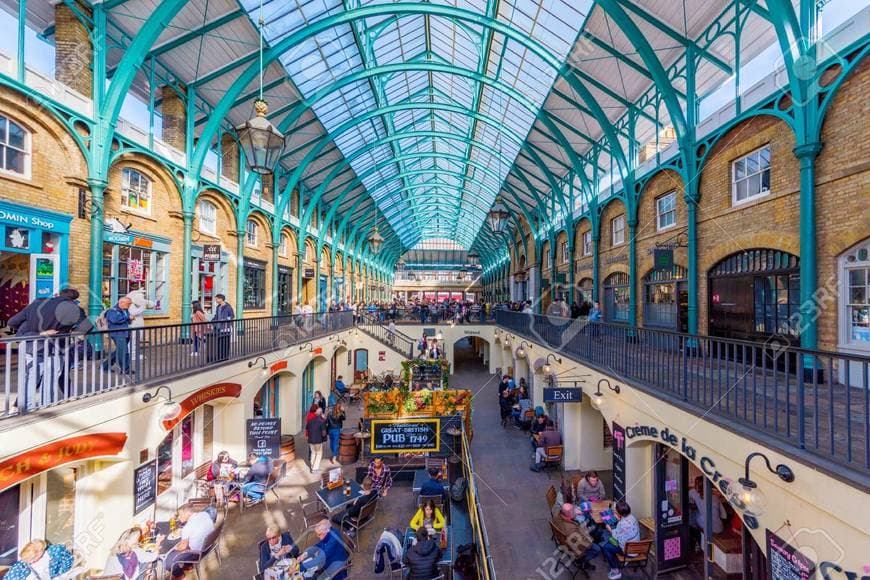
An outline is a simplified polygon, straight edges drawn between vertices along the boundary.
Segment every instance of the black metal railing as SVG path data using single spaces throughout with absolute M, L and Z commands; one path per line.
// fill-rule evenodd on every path
M 247 318 L 229 321 L 152 326 L 122 330 L 90 332 L 86 335 L 16 336 L 0 340 L 2 363 L 0 418 L 24 413 L 135 384 L 149 383 L 270 352 L 335 333 L 353 326 L 352 312 L 335 312 L 273 317 Z
M 475 324 L 482 324 L 494 322 L 495 318 L 493 309 L 487 314 L 485 307 L 481 305 L 477 308 L 469 308 L 464 313 L 454 306 L 437 305 L 422 309 L 418 307 L 402 307 L 394 309 L 389 307 L 383 308 L 368 308 L 364 310 L 365 314 L 372 316 L 384 323 L 394 320 L 398 324 L 406 323 L 413 324 L 438 324 L 442 323 Z
M 737 422 L 799 448 L 867 474 L 870 466 L 870 357 L 796 348 L 775 337 L 764 344 L 706 336 L 695 336 L 666 331 L 498 310 L 496 323 L 507 330 L 551 348 L 577 361 L 655 392 L 665 393 L 705 413 Z
M 359 328 L 380 342 L 407 356 L 410 359 L 414 357 L 415 340 L 403 333 L 397 330 L 390 330 L 389 327 L 382 324 L 376 316 L 365 314 L 359 318 L 357 323 Z

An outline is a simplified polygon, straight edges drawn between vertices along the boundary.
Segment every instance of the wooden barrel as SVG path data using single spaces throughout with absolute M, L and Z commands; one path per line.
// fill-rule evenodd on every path
M 343 464 L 348 464 L 356 462 L 358 458 L 359 448 L 359 439 L 354 436 L 359 431 L 354 428 L 347 428 L 342 430 L 340 436 L 339 454 L 338 461 Z
M 293 435 L 282 435 L 281 440 L 280 458 L 289 463 L 296 458 L 295 451 L 295 441 Z

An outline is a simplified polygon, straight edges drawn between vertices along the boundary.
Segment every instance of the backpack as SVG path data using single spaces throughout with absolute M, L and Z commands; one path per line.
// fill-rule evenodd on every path
M 109 325 L 106 316 L 107 310 L 103 310 L 100 314 L 95 320 L 94 323 L 95 328 L 100 331 L 104 331 L 109 329 Z
M 465 497 L 465 493 L 467 485 L 466 479 L 463 477 L 458 477 L 450 488 L 450 494 L 451 500 L 455 502 L 459 502 L 464 501 Z
M 464 580 L 469 579 L 474 579 L 478 578 L 477 567 L 477 547 L 475 543 L 461 545 L 457 547 L 456 555 L 456 560 L 454 564 L 454 571 L 458 572 Z

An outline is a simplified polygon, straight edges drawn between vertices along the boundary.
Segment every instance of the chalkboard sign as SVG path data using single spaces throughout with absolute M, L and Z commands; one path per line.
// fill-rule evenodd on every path
M 579 403 L 582 399 L 582 389 L 580 388 L 555 387 L 555 388 L 543 388 L 544 398 L 544 402 L 551 403 Z
M 134 470 L 134 515 L 155 504 L 156 499 L 157 485 L 157 461 L 155 459 L 140 466 Z
M 624 428 L 615 422 L 612 422 L 612 455 L 613 499 L 617 501 L 625 497 L 626 484 L 625 481 L 625 435 Z
M 371 420 L 371 454 L 411 452 L 438 452 L 440 448 L 440 419 L 435 418 L 431 419 L 383 420 Z
M 275 460 L 279 459 L 281 442 L 281 418 L 260 418 L 247 420 L 247 446 L 248 454 L 253 453 L 259 456 L 265 456 Z
M 767 554 L 769 576 L 770 580 L 807 580 L 815 576 L 815 562 L 768 529 L 766 532 Z

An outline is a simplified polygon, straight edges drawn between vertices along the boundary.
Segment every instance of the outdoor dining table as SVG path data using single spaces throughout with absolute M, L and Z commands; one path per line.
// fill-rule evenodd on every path
M 454 556 L 454 543 L 452 530 L 452 526 L 448 525 L 443 528 L 447 530 L 447 544 L 446 548 L 442 548 L 442 557 L 437 564 L 440 566 L 448 566 L 452 565 Z M 416 537 L 416 531 L 409 527 L 406 530 L 404 541 L 405 552 L 412 546 L 412 538 Z M 440 547 L 440 530 L 438 530 L 434 539 Z
M 345 486 L 343 485 L 332 490 L 324 487 L 316 492 L 317 497 L 324 506 L 329 514 L 341 509 L 358 498 L 362 495 L 362 487 L 355 481 L 351 480 L 344 485 L 350 485 L 351 491 L 350 495 L 345 495 L 344 490 Z
M 429 475 L 427 469 L 419 469 L 414 472 L 414 477 L 412 485 L 412 491 L 415 493 L 420 492 L 424 483 L 429 480 Z M 450 485 L 448 480 L 442 480 L 442 485 L 445 490 L 449 489 Z

